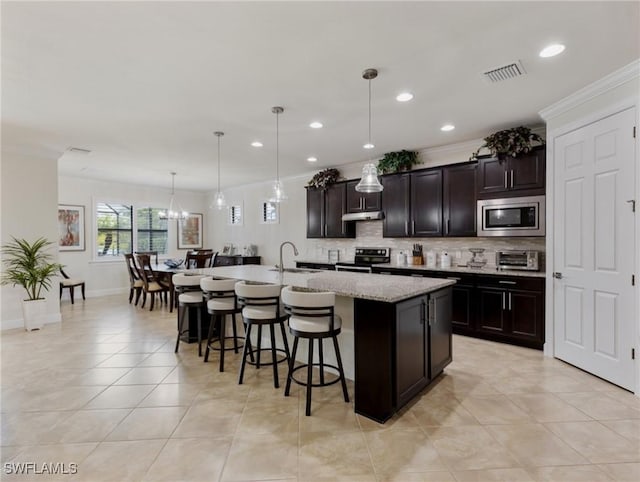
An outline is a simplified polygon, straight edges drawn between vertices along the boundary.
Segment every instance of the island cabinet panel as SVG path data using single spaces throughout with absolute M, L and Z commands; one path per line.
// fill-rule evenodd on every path
M 409 401 L 436 377 L 451 360 L 451 287 L 392 304 L 373 300 L 354 299 L 355 376 L 358 381 L 355 388 L 355 411 L 379 422 L 384 422 Z
M 479 158 L 478 163 L 478 183 L 477 194 L 479 199 L 541 195 L 545 195 L 545 147 L 536 147 L 526 154 L 522 154 L 515 158 L 498 159 L 494 157 Z
M 401 174 L 399 175 L 382 176 L 381 182 L 384 188 L 382 195 L 382 209 L 385 216 L 383 222 L 383 237 L 404 237 L 409 236 L 410 200 L 410 191 L 411 179 L 410 174 Z
M 377 211 L 381 210 L 381 193 L 361 193 L 356 191 L 355 188 L 359 181 L 359 180 L 346 182 L 347 213 L 353 213 Z
M 409 229 L 410 235 L 423 237 L 436 236 L 441 236 L 443 232 L 442 225 L 442 169 L 429 169 L 431 170 L 418 171 L 411 174 L 411 225 Z
M 449 236 L 476 237 L 476 224 L 477 202 L 476 193 L 477 163 L 459 165 L 449 166 L 443 169 L 443 202 L 442 206 L 443 218 L 443 236 Z

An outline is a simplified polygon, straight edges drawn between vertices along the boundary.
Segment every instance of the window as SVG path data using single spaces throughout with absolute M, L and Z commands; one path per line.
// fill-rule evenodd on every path
M 278 223 L 278 204 L 276 203 L 267 201 L 262 203 L 262 212 L 261 217 L 262 223 Z
M 229 224 L 232 225 L 242 225 L 243 220 L 242 217 L 242 207 L 239 205 L 233 205 L 229 207 Z
M 97 257 L 118 256 L 132 252 L 133 240 L 133 207 L 130 205 L 110 203 L 97 203 L 96 208 L 97 242 Z
M 166 254 L 168 242 L 168 220 L 160 218 L 159 213 L 164 209 L 146 207 L 148 208 L 140 208 L 136 209 L 136 231 L 137 235 L 136 244 L 136 251 L 156 251 L 160 254 Z

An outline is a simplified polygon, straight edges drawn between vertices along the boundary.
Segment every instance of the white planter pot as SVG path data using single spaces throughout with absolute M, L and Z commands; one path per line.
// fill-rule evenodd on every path
M 22 300 L 23 317 L 25 330 L 29 331 L 43 328 L 46 312 L 47 303 L 45 299 L 40 299 L 38 300 Z

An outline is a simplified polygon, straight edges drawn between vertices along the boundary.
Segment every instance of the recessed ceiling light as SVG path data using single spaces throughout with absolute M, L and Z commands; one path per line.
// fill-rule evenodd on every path
M 307 160 L 309 162 L 317 162 L 317 158 L 312 156 L 310 157 L 308 157 Z
M 414 96 L 413 95 L 412 93 L 408 92 L 404 92 L 397 95 L 396 100 L 399 102 L 406 102 L 412 100 Z
M 374 144 L 370 143 L 367 143 L 363 145 L 363 148 L 366 149 L 373 149 L 375 147 Z
M 318 121 L 313 121 L 315 122 L 311 122 L 309 125 L 311 128 L 318 129 L 323 127 L 323 125 L 322 123 Z
M 256 147 L 261 147 L 264 145 L 259 141 L 255 141 L 251 143 L 251 146 Z
M 445 132 L 454 130 L 455 128 L 455 126 L 451 124 L 444 124 L 440 129 Z
M 551 57 L 555 56 L 561 53 L 565 50 L 565 46 L 561 44 L 551 44 L 540 51 L 539 56 L 544 58 Z

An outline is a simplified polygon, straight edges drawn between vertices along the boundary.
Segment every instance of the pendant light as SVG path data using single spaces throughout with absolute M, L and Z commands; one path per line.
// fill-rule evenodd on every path
M 189 213 L 183 209 L 175 199 L 175 180 L 176 172 L 171 172 L 172 178 L 172 191 L 168 211 L 159 211 L 158 216 L 162 219 L 176 219 L 183 220 L 187 217 Z
M 285 193 L 282 185 L 279 179 L 279 116 L 284 110 L 281 106 L 272 107 L 272 113 L 276 114 L 276 179 L 274 183 L 273 188 L 272 197 L 268 200 L 271 202 L 279 203 L 288 199 L 288 197 Z
M 363 166 L 362 173 L 362 178 L 355 188 L 357 192 L 369 193 L 380 192 L 384 189 L 379 181 L 377 169 L 375 164 L 371 162 L 371 156 L 369 156 L 369 162 Z M 368 142 L 362 147 L 369 150 L 375 147 L 371 141 L 371 80 L 376 78 L 378 74 L 376 69 L 371 68 L 364 71 L 362 77 L 368 81 Z
M 211 208 L 223 209 L 226 205 L 226 201 L 223 193 L 220 188 L 220 137 L 224 136 L 224 132 L 217 131 L 213 134 L 218 138 L 217 155 L 218 153 L 217 176 L 217 190 Z

